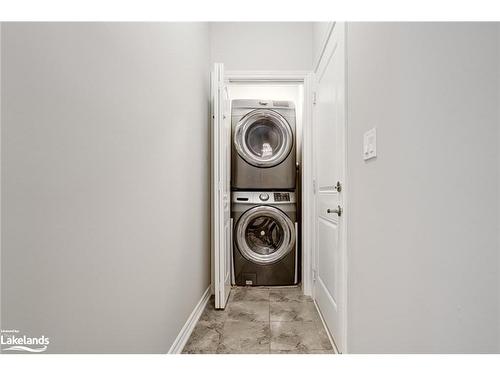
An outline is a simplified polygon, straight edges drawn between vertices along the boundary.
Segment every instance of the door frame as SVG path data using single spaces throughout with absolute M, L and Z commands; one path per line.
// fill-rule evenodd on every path
M 313 96 L 314 74 L 309 71 L 225 71 L 225 80 L 228 84 L 235 83 L 276 83 L 303 84 L 303 96 L 302 143 L 302 177 L 301 181 L 302 189 L 301 195 L 302 209 L 301 237 L 302 259 L 301 276 L 303 292 L 306 295 L 312 296 L 313 290 L 313 263 L 314 235 L 315 231 L 314 224 L 314 212 L 315 201 L 313 181 L 313 170 L 314 166 L 312 145 L 313 137 L 312 130 Z

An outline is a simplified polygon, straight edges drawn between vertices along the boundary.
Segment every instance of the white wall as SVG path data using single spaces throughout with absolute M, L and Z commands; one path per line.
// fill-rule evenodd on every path
M 224 63 L 226 70 L 311 70 L 312 62 L 312 23 L 300 22 L 216 22 L 211 24 L 211 61 Z
M 49 352 L 79 352 L 166 353 L 193 308 L 209 284 L 209 143 L 208 116 L 209 28 L 207 24 L 118 24 L 10 23 L 2 25 L 2 281 L 2 329 L 18 329 L 26 335 L 45 335 L 51 337 Z
M 313 62 L 313 68 L 316 69 L 318 63 L 320 58 L 328 36 L 329 32 L 332 28 L 333 22 L 313 22 L 312 36 L 313 56 L 312 64 Z
M 472 352 L 499 352 L 499 193 L 499 121 L 498 30 L 495 24 L 355 23 L 348 25 L 348 85 L 349 255 L 349 299 L 348 350 L 355 353 Z M 373 126 L 377 128 L 378 158 L 368 162 L 362 161 L 362 134 Z

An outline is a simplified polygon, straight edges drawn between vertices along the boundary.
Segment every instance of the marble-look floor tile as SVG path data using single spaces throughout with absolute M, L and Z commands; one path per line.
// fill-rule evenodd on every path
M 214 296 L 210 299 L 184 348 L 183 353 L 201 354 L 208 353 L 269 353 L 292 354 L 321 354 L 334 353 L 313 302 L 302 294 L 301 288 L 254 288 L 238 287 L 233 289 L 226 310 L 214 310 Z
M 310 322 L 319 320 L 319 316 L 316 310 L 316 308 L 313 302 L 270 302 L 270 320 L 278 322 L 293 321 L 299 321 Z
M 270 290 L 270 301 L 273 302 L 312 302 L 312 298 L 303 294 L 302 290 L 299 288 L 285 288 L 281 289 L 276 289 Z
M 270 345 L 270 332 L 269 323 L 261 322 L 228 321 L 224 325 L 222 331 L 222 336 L 220 344 L 217 350 L 217 353 L 251 354 L 260 353 L 269 353 Z
M 227 309 L 223 310 L 216 310 L 215 307 L 215 301 L 213 295 L 208 302 L 205 308 L 200 317 L 199 321 L 206 322 L 223 322 L 226 320 L 227 316 Z
M 229 298 L 229 302 L 239 302 L 243 301 L 250 302 L 269 302 L 269 295 L 270 291 L 266 288 L 244 287 L 239 287 L 237 288 L 233 288 Z
M 269 322 L 269 302 L 249 302 L 243 301 L 241 302 L 232 302 L 228 304 L 227 311 L 227 321 L 236 321 L 259 322 Z
M 222 339 L 223 323 L 219 322 L 209 322 L 199 321 L 195 327 L 183 350 L 183 353 L 188 353 L 193 354 L 200 353 L 198 354 L 207 353 L 216 353 Z
M 316 322 L 271 322 L 271 342 L 270 347 L 271 351 L 281 350 L 290 351 L 296 351 L 309 352 L 313 350 L 331 350 L 332 347 L 325 331 L 323 327 Z

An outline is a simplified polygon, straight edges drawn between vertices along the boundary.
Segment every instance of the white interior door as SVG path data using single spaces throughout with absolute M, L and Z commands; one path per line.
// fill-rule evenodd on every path
M 213 276 L 215 299 L 215 308 L 224 309 L 231 290 L 231 239 L 230 196 L 230 124 L 228 91 L 224 81 L 224 69 L 223 64 L 215 63 L 211 75 L 212 140 L 212 190 L 213 194 L 212 201 L 212 238 L 213 260 Z
M 314 281 L 314 296 L 325 321 L 339 351 L 345 351 L 346 305 L 345 235 L 344 231 L 345 211 L 344 213 L 345 140 L 345 53 L 344 24 L 336 23 L 328 41 L 316 74 L 316 97 L 314 109 L 314 145 L 316 165 L 316 239 Z

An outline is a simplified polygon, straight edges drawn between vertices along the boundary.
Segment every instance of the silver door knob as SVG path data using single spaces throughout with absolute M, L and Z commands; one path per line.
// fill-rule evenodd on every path
M 334 213 L 338 215 L 339 217 L 341 216 L 343 211 L 340 205 L 339 206 L 338 204 L 337 209 L 327 209 L 327 213 Z

